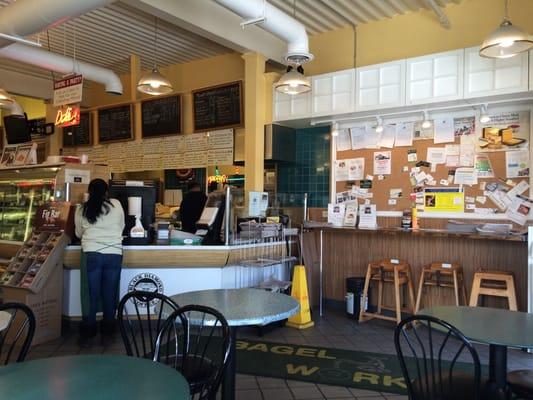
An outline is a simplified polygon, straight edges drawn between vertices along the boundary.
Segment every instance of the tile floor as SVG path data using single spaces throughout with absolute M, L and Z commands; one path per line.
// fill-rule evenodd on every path
M 392 354 L 396 352 L 393 343 L 393 323 L 375 320 L 360 324 L 346 317 L 344 313 L 325 309 L 325 314 L 321 319 L 315 312 L 314 317 L 315 327 L 300 331 L 284 327 L 267 329 L 260 340 L 286 343 L 348 349 Z M 346 399 L 370 400 L 385 399 L 400 400 L 408 397 L 357 389 L 317 384 L 291 380 L 286 380 L 238 374 L 237 379 L 237 400 L 265 400 Z M 78 354 L 98 353 L 107 354 L 124 354 L 124 350 L 119 334 L 113 344 L 107 347 L 96 345 L 90 349 L 80 349 L 77 344 L 77 332 L 72 330 L 59 339 L 33 348 L 28 355 L 29 359 Z M 508 359 L 509 370 L 520 369 L 533 369 L 533 355 L 517 350 L 509 350 Z M 253 328 L 241 328 L 237 337 L 259 340 L 258 330 Z M 476 345 L 482 363 L 488 364 L 488 347 Z

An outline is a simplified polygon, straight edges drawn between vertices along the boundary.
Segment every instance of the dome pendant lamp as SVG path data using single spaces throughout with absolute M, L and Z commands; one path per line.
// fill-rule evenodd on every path
M 304 71 L 302 66 L 298 65 L 296 68 L 292 66 L 287 66 L 287 71 L 279 80 L 275 85 L 276 91 L 287 94 L 292 95 L 302 94 L 311 91 L 311 84 L 309 79 L 304 76 Z
M 481 46 L 479 53 L 481 57 L 494 58 L 507 58 L 512 57 L 521 53 L 527 51 L 533 47 L 533 41 L 531 36 L 516 26 L 513 26 L 508 16 L 508 0 L 505 0 L 505 15 L 503 21 L 499 27 L 488 35 Z
M 173 88 L 169 80 L 162 75 L 159 71 L 157 67 L 157 18 L 155 19 L 154 40 L 154 66 L 151 72 L 146 74 L 138 81 L 137 85 L 137 89 L 139 92 L 151 95 L 160 95 L 167 94 L 173 91 Z

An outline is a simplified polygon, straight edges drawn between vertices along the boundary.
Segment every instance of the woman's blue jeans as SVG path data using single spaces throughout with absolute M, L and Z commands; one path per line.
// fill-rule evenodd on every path
M 100 301 L 101 300 L 104 321 L 110 321 L 114 320 L 116 312 L 119 294 L 119 286 L 122 263 L 122 255 L 112 254 L 106 254 L 95 252 L 86 252 L 87 261 L 86 264 L 90 307 L 88 315 L 85 316 L 84 321 L 89 326 L 96 324 L 96 315 Z

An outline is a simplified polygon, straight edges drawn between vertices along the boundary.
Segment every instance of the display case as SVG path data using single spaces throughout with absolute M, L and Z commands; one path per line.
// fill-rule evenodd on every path
M 94 178 L 101 178 L 107 181 L 109 177 L 108 167 L 104 165 L 65 163 L 45 164 L 0 169 L 0 240 L 23 242 L 29 237 L 36 209 L 47 202 L 53 200 L 68 200 L 75 204 L 82 201 L 84 192 L 86 192 L 89 181 Z

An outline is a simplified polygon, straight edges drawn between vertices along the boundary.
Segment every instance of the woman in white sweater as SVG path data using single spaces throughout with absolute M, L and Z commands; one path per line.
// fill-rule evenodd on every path
M 103 179 L 93 179 L 88 186 L 89 198 L 84 204 L 78 207 L 75 216 L 76 236 L 81 239 L 82 255 L 82 279 L 81 283 L 83 320 L 80 329 L 80 345 L 89 346 L 97 333 L 96 324 L 96 315 L 101 307 L 103 313 L 103 319 L 101 328 L 102 338 L 102 344 L 106 345 L 110 341 L 115 329 L 115 319 L 122 262 L 122 235 L 124 227 L 124 213 L 119 200 L 108 198 L 108 185 Z

